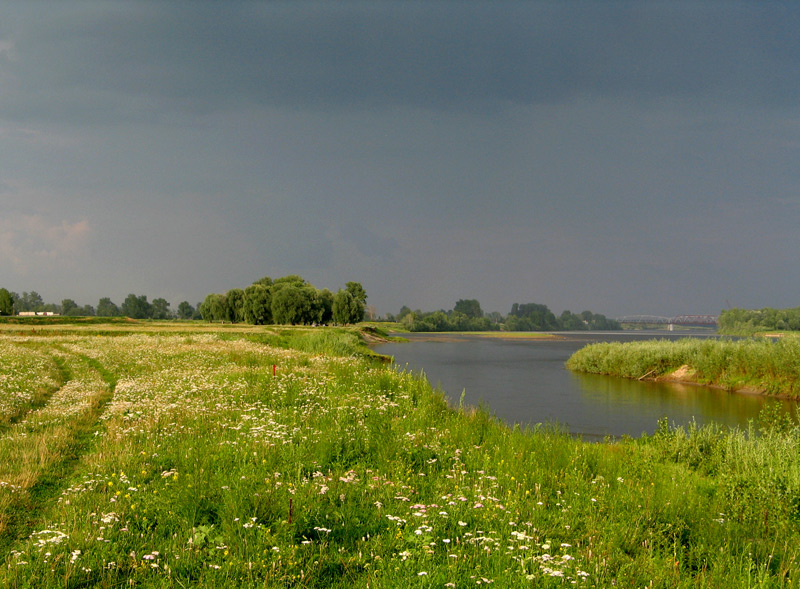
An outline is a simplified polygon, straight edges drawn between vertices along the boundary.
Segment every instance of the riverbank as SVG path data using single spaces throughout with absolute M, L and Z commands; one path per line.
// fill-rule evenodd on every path
M 171 332 L 153 324 L 129 333 L 4 333 L 0 338 L 0 411 L 11 415 L 0 430 L 0 587 L 146 586 L 151 587 L 463 587 L 475 585 L 557 587 L 659 586 L 790 586 L 800 575 L 800 532 L 796 524 L 800 502 L 800 430 L 774 416 L 748 431 L 727 431 L 716 427 L 675 429 L 663 423 L 654 436 L 595 444 L 572 438 L 553 426 L 510 429 L 481 409 L 453 407 L 421 377 L 378 363 L 364 354 L 354 330 L 273 328 Z
M 663 380 L 716 387 L 733 392 L 759 394 L 796 399 L 800 397 L 800 341 L 796 338 L 785 338 L 775 341 L 765 338 L 732 341 L 687 338 L 675 341 L 655 340 L 637 342 L 592 344 L 576 352 L 566 363 L 567 368 L 574 371 L 639 379 Z

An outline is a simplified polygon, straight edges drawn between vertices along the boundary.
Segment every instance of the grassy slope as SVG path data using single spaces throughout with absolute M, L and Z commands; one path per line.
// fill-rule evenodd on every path
M 621 586 L 787 586 L 796 584 L 800 551 L 800 432 L 775 415 L 763 433 L 660 429 L 654 437 L 601 444 L 582 443 L 548 427 L 526 432 L 508 429 L 481 410 L 453 410 L 426 382 L 363 357 L 352 332 L 273 329 L 164 332 L 151 325 L 145 331 L 106 337 L 80 331 L 56 335 L 5 335 L 3 356 L 38 357 L 59 389 L 2 433 L 0 451 L 7 467 L 0 479 L 0 508 L 11 523 L 0 534 L 5 566 L 0 567 L 0 587 L 146 586 L 151 587 L 434 587 L 494 584 L 500 587 Z M 44 439 L 51 440 L 48 460 L 27 463 L 12 457 L 20 442 L 41 450 Z M 340 356 L 318 354 L 322 348 L 339 350 Z M 60 372 L 41 358 L 61 361 Z

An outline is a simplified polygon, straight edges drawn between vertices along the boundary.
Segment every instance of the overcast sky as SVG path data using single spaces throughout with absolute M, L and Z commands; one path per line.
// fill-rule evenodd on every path
M 267 276 L 300 275 L 316 286 L 336 291 L 351 279 L 362 283 L 377 311 L 451 309 L 459 298 L 477 298 L 485 311 L 509 312 L 512 303 L 546 303 L 554 312 L 590 310 L 608 315 L 717 313 L 722 309 L 800 306 L 800 2 L 235 2 L 59 2 L 7 2 L 0 9 L 0 286 L 16 292 L 36 290 L 48 303 L 71 297 L 83 306 L 107 296 L 120 305 L 128 292 L 192 303 Z

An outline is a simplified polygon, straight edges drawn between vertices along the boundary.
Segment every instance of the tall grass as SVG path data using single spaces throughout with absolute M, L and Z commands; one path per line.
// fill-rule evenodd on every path
M 785 338 L 774 341 L 762 338 L 732 341 L 687 338 L 673 341 L 661 340 L 621 343 L 602 343 L 592 344 L 576 352 L 567 362 L 566 367 L 576 371 L 619 376 L 629 378 L 651 378 L 666 377 L 683 366 L 687 368 L 681 378 L 705 384 L 717 385 L 730 390 L 748 389 L 774 395 L 800 396 L 800 340 L 793 338 Z
M 6 481 L 31 468 L 8 453 L 0 491 L 12 500 L 0 509 L 17 516 L 15 527 L 1 532 L 0 587 L 472 587 L 652 586 L 661 587 L 794 586 L 800 573 L 800 431 L 773 414 L 759 431 L 728 431 L 713 427 L 676 429 L 664 422 L 653 436 L 594 445 L 572 438 L 553 426 L 511 430 L 482 409 L 449 407 L 442 393 L 414 374 L 354 357 L 318 353 L 319 340 L 302 351 L 224 334 L 171 335 L 155 332 L 110 338 L 75 334 L 37 338 L 38 352 L 60 358 L 69 370 L 69 382 L 112 395 L 85 412 L 67 403 L 48 403 L 45 410 L 62 418 L 63 429 L 14 423 L 0 438 L 0 447 L 46 434 L 73 441 L 66 452 L 31 471 L 48 485 L 10 486 Z M 75 436 L 77 418 L 92 435 Z

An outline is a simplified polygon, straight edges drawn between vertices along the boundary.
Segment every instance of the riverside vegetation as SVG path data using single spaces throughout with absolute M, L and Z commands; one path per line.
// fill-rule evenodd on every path
M 758 310 L 751 310 L 736 308 L 724 310 L 720 313 L 718 321 L 718 331 L 723 334 L 730 335 L 750 335 L 767 332 L 800 331 L 800 307 L 784 309 L 766 308 Z
M 753 392 L 796 398 L 800 397 L 800 338 L 786 337 L 775 341 L 765 338 L 741 340 L 718 340 L 687 338 L 676 340 L 654 340 L 638 342 L 606 342 L 588 345 L 577 352 L 567 361 L 567 368 L 577 371 L 633 378 L 664 378 L 722 387 L 727 390 Z
M 797 586 L 800 582 L 800 429 L 776 412 L 744 431 L 725 431 L 716 427 L 676 429 L 663 422 L 654 435 L 595 444 L 582 442 L 547 424 L 528 430 L 506 427 L 484 410 L 451 405 L 422 378 L 372 358 L 360 342 L 357 330 L 129 323 L 112 325 L 0 326 L 0 587 L 467 587 L 489 585 L 500 587 L 672 587 Z

